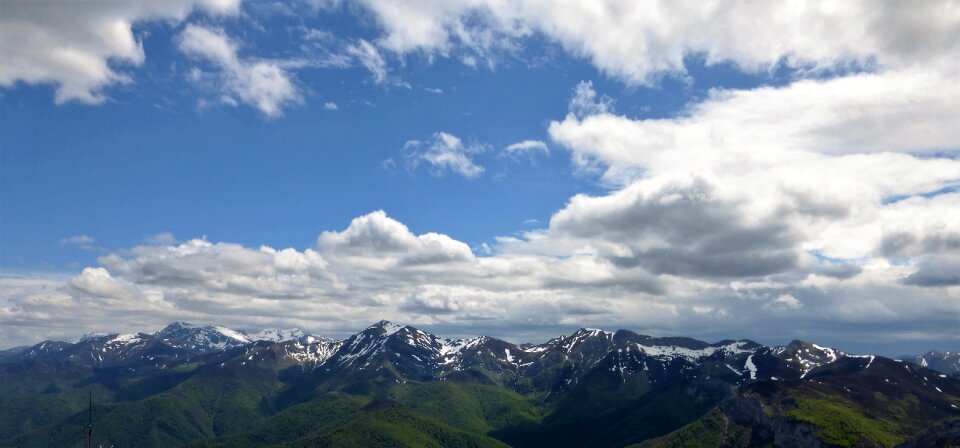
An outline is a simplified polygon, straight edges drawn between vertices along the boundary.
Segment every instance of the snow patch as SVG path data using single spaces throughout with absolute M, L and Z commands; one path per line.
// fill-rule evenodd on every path
M 749 371 L 751 380 L 756 380 L 757 369 L 756 365 L 752 361 L 753 356 L 752 354 L 747 357 L 744 367 Z
M 244 344 L 252 342 L 251 340 L 241 333 L 235 330 L 225 327 L 221 326 L 213 327 L 215 331 L 224 336 Z
M 729 355 L 747 353 L 751 353 L 751 350 L 741 348 L 747 343 L 745 342 L 736 342 L 721 346 L 713 347 L 708 347 L 696 350 L 677 346 L 659 345 L 642 345 L 639 343 L 635 344 L 637 349 L 641 352 L 649 356 L 663 358 L 684 358 L 690 361 L 694 361 L 701 358 L 711 356 L 719 352 Z

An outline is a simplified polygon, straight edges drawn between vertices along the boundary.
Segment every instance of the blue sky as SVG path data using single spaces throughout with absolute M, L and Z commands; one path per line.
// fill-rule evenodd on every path
M 409 322 L 450 335 L 487 333 L 525 341 L 587 325 L 710 338 L 747 337 L 774 344 L 800 338 L 889 355 L 934 348 L 955 349 L 960 337 L 960 262 L 958 126 L 947 118 L 958 111 L 957 46 L 947 41 L 960 19 L 926 3 L 913 11 L 925 32 L 912 30 L 895 5 L 867 14 L 859 6 L 827 14 L 816 4 L 798 12 L 757 5 L 700 14 L 692 4 L 636 3 L 630 15 L 603 1 L 595 11 L 573 1 L 549 9 L 532 0 L 508 7 L 490 1 L 453 6 L 414 1 L 397 9 L 375 0 L 354 3 L 185 0 L 164 4 L 109 2 L 71 14 L 24 2 L 4 17 L 5 40 L 28 42 L 20 48 L 0 47 L 0 168 L 0 272 L 6 285 L 0 303 L 3 338 L 19 343 L 92 331 L 148 329 L 171 320 L 215 321 L 241 327 L 298 326 L 335 335 L 383 318 Z M 777 21 L 789 19 L 799 32 L 784 31 Z M 735 34 L 750 23 L 752 36 Z
M 503 147 L 525 140 L 546 140 L 547 120 L 565 117 L 574 87 L 584 79 L 616 100 L 616 108 L 633 117 L 671 117 L 713 88 L 739 88 L 782 83 L 780 77 L 743 73 L 728 64 L 708 67 L 695 56 L 686 61 L 689 79 L 667 78 L 654 87 L 627 86 L 600 73 L 589 64 L 541 41 L 531 52 L 552 54 L 551 58 L 533 67 L 520 56 L 507 58 L 495 68 L 471 68 L 445 58 L 432 62 L 416 55 L 390 71 L 399 85 L 376 85 L 363 67 L 298 71 L 298 82 L 310 98 L 272 119 L 249 107 L 211 106 L 200 109 L 194 85 L 176 67 L 191 63 L 170 46 L 177 29 L 166 25 L 140 26 L 145 50 L 150 56 L 144 67 L 131 69 L 137 84 L 108 87 L 109 101 L 96 107 L 77 103 L 53 104 L 50 85 L 24 86 L 3 91 L 3 136 L 4 188 L 3 215 L 19 217 L 4 223 L 2 261 L 5 270 L 70 270 L 94 262 L 99 253 L 64 247 L 60 239 L 79 234 L 92 235 L 103 249 L 130 247 L 159 232 L 255 245 L 304 247 L 311 244 L 319 230 L 344 227 L 353 217 L 383 208 L 418 232 L 443 232 L 475 246 L 529 227 L 528 220 L 545 221 L 575 193 L 604 191 L 593 176 L 573 173 L 568 156 L 559 150 L 533 157 L 503 157 Z M 489 148 L 480 158 L 489 171 L 477 179 L 385 168 L 383 161 L 398 157 L 406 141 L 427 138 L 439 129 Z M 285 54 L 303 42 L 288 37 L 289 18 L 265 21 L 275 32 L 252 32 L 243 45 L 249 53 Z M 355 17 L 319 15 L 298 26 L 342 29 L 373 40 L 377 30 L 356 30 Z M 337 105 L 336 111 L 323 108 L 328 101 Z

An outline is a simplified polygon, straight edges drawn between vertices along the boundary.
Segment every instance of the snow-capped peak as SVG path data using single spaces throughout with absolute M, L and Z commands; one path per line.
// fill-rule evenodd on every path
M 111 344 L 125 344 L 139 341 L 140 337 L 136 334 L 118 334 L 108 341 L 107 342 Z
M 452 353 L 459 353 L 467 349 L 477 346 L 487 339 L 485 335 L 471 338 L 452 340 L 446 339 L 441 341 L 442 347 L 441 345 L 440 353 L 444 355 Z
M 649 356 L 668 358 L 675 358 L 680 357 L 692 361 L 711 356 L 719 352 L 729 355 L 734 355 L 744 353 L 752 353 L 752 350 L 744 348 L 749 342 L 744 341 L 739 341 L 717 346 L 713 345 L 698 349 L 692 349 L 673 345 L 644 343 L 644 344 L 637 343 L 636 348 L 641 352 Z
M 120 346 L 138 342 L 142 340 L 139 334 L 99 333 L 88 333 L 80 338 L 77 342 L 82 344 L 85 343 L 101 346 Z
M 91 332 L 85 334 L 78 339 L 72 341 L 78 343 L 88 342 L 99 339 L 118 335 L 118 333 Z
M 381 320 L 367 329 L 380 328 L 384 330 L 384 332 L 382 336 L 386 337 L 391 335 L 405 328 L 405 326 L 396 324 L 386 320 Z
M 185 329 L 197 328 L 197 326 L 183 321 L 175 321 L 166 326 L 161 332 L 170 332 Z
M 308 335 L 303 330 L 296 328 L 283 329 L 277 328 L 270 328 L 252 333 L 246 332 L 245 334 L 249 340 L 256 341 L 260 341 L 283 342 L 302 338 Z
M 155 336 L 180 347 L 203 351 L 218 351 L 248 344 L 252 342 L 250 338 L 238 331 L 222 326 L 197 326 L 182 322 L 174 322 L 156 333 Z
M 614 333 L 600 329 L 590 328 L 582 328 L 575 334 L 581 334 L 586 335 L 590 337 L 594 337 L 601 336 L 608 338 L 608 339 L 613 337 Z
M 785 361 L 789 365 L 800 370 L 801 374 L 801 378 L 803 378 L 814 369 L 821 366 L 835 362 L 839 359 L 848 356 L 844 352 L 831 348 L 798 340 L 796 340 L 783 347 L 778 347 L 774 350 L 774 354 Z

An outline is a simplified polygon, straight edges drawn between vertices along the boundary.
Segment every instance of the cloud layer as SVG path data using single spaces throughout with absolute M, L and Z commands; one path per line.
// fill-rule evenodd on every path
M 496 51 L 515 46 L 535 33 L 555 42 L 573 54 L 588 58 L 598 69 L 632 84 L 649 84 L 665 73 L 683 74 L 685 57 L 699 54 L 710 64 L 729 60 L 745 70 L 763 72 L 780 63 L 812 70 L 853 64 L 892 67 L 951 65 L 960 47 L 954 37 L 960 30 L 960 7 L 950 0 L 934 0 L 920 3 L 855 1 L 842 2 L 816 1 L 780 3 L 745 1 L 706 4 L 702 2 L 658 0 L 627 2 L 607 0 L 593 2 L 529 0 L 514 2 L 476 0 L 452 3 L 411 1 L 363 0 L 384 31 L 378 44 L 398 54 L 422 53 L 444 55 L 464 54 L 473 58 L 495 57 Z
M 814 335 L 820 339 L 890 341 L 906 338 L 948 341 L 957 317 L 957 282 L 939 261 L 931 271 L 925 263 L 892 264 L 879 258 L 857 263 L 854 272 L 832 269 L 845 262 L 821 261 L 800 254 L 796 241 L 764 228 L 744 227 L 736 220 L 723 224 L 710 217 L 698 224 L 713 231 L 661 225 L 682 215 L 701 179 L 687 179 L 659 190 L 618 192 L 602 198 L 578 197 L 554 216 L 549 227 L 518 238 L 502 237 L 493 256 L 478 256 L 464 243 L 438 233 L 415 234 L 381 210 L 356 218 L 344 230 L 321 232 L 316 247 L 303 250 L 245 246 L 194 239 L 178 244 L 142 246 L 100 257 L 100 267 L 87 268 L 71 279 L 4 278 L 0 306 L 5 341 L 26 343 L 43 337 L 76 337 L 77 328 L 105 331 L 155 327 L 174 319 L 214 321 L 247 328 L 294 324 L 333 335 L 358 328 L 379 316 L 438 329 L 452 335 L 485 332 L 516 339 L 542 338 L 574 325 L 634 328 L 661 334 L 690 334 L 710 338 L 745 336 L 772 341 Z M 645 216 L 639 222 L 625 217 L 628 210 Z
M 907 340 L 960 344 L 960 261 L 960 75 L 960 9 L 955 2 L 736 2 L 720 4 L 681 1 L 593 2 L 535 0 L 443 2 L 364 0 L 360 9 L 378 26 L 375 37 L 339 41 L 342 54 L 332 66 L 360 65 L 377 85 L 391 83 L 390 64 L 414 55 L 458 58 L 466 64 L 495 67 L 500 57 L 521 54 L 525 43 L 541 38 L 591 62 L 600 71 L 630 86 L 656 87 L 661 76 L 687 76 L 684 62 L 694 57 L 760 74 L 785 66 L 794 76 L 785 85 L 715 90 L 670 118 L 638 118 L 617 112 L 617 103 L 587 81 L 574 85 L 566 116 L 547 117 L 546 138 L 510 144 L 504 154 L 569 153 L 575 171 L 595 178 L 607 192 L 573 195 L 542 228 L 498 237 L 481 255 L 451 236 L 430 232 L 418 234 L 380 210 L 355 218 L 343 229 L 318 229 L 317 245 L 304 249 L 243 246 L 223 241 L 155 239 L 154 244 L 114 251 L 72 277 L 0 278 L 0 316 L 4 341 L 29 342 L 48 336 L 75 336 L 76 329 L 133 330 L 181 318 L 243 326 L 297 325 L 334 335 L 383 317 L 428 326 L 454 334 L 490 333 L 519 339 L 540 338 L 573 324 L 709 337 L 751 337 L 779 343 L 794 337 L 881 344 Z M 145 56 L 131 26 L 145 20 L 184 21 L 193 10 L 227 15 L 239 11 L 234 1 L 112 2 L 61 8 L 33 2 L 12 2 L 0 17 L 0 87 L 22 82 L 55 84 L 57 101 L 103 102 L 106 86 L 133 81 L 121 68 L 142 64 Z M 213 86 L 222 103 L 246 103 L 272 118 L 303 99 L 287 64 L 244 54 L 243 44 L 216 26 L 191 23 L 176 32 L 178 50 L 207 67 L 193 71 L 193 80 Z M 476 179 L 486 173 L 475 157 L 491 148 L 438 131 L 424 140 L 408 140 L 397 163 L 411 170 Z M 63 241 L 87 245 L 80 235 Z
M 184 20 L 191 12 L 199 10 L 218 15 L 237 14 L 240 0 L 171 0 L 167 1 L 135 0 L 91 2 L 16 1 L 5 2 L 0 20 L 0 87 L 10 87 L 20 81 L 30 84 L 51 84 L 56 86 L 55 101 L 59 103 L 74 101 L 97 104 L 105 101 L 104 88 L 112 84 L 133 82 L 133 78 L 123 71 L 121 67 L 142 65 L 145 58 L 142 42 L 133 34 L 132 27 L 139 22 L 165 20 L 176 22 Z

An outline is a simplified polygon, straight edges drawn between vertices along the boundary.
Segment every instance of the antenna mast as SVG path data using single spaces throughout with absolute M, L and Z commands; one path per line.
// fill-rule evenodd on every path
M 89 392 L 89 397 L 88 420 L 87 433 L 88 443 L 88 448 L 92 448 L 92 389 Z

